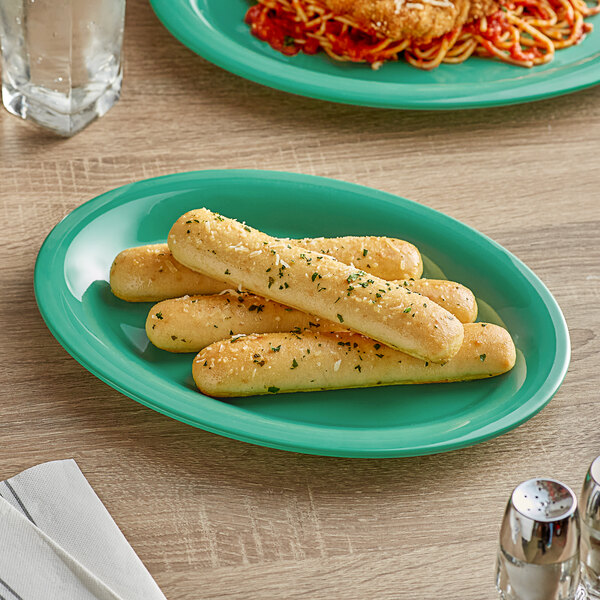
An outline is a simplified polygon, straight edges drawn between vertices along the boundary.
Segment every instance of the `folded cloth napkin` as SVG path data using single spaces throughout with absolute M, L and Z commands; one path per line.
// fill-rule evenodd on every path
M 0 600 L 167 600 L 73 460 L 63 460 L 41 464 L 0 483 Z

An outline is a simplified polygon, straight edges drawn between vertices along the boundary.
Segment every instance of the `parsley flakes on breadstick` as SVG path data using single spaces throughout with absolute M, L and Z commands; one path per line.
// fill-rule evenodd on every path
M 200 391 L 213 397 L 235 397 L 283 392 L 291 392 L 389 385 L 462 381 L 492 377 L 508 371 L 514 366 L 516 358 L 514 343 L 506 330 L 494 324 L 474 323 L 464 325 L 464 341 L 458 353 L 442 365 L 417 359 L 383 345 L 361 335 L 347 332 L 327 333 L 304 332 L 299 334 L 290 333 L 258 334 L 236 337 L 215 343 L 200 352 L 193 362 L 193 377 Z

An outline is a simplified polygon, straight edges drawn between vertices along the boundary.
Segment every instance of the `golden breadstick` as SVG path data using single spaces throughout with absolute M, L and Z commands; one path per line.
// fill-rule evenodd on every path
M 166 243 L 131 248 L 121 251 L 113 261 L 110 272 L 110 284 L 112 293 L 119 298 L 131 302 L 154 302 L 169 298 L 175 298 L 192 293 L 197 294 L 216 294 L 223 290 L 227 285 L 215 279 L 189 269 L 177 262 L 172 255 Z
M 411 243 L 395 238 L 371 236 L 345 236 L 334 238 L 317 238 L 289 239 L 283 240 L 311 251 L 331 256 L 346 264 L 352 265 L 362 270 L 387 280 L 408 279 L 419 279 L 423 271 L 423 264 L 421 256 L 417 248 Z
M 166 300 L 155 305 L 149 312 L 146 323 L 146 332 L 151 342 L 157 347 L 170 352 L 197 352 L 206 346 L 232 335 L 243 334 L 300 331 L 307 329 L 313 331 L 347 331 L 341 324 L 319 318 L 256 295 L 226 289 L 226 293 L 207 296 L 188 296 Z M 401 282 L 414 291 L 420 287 L 426 288 L 430 292 L 429 299 L 444 301 L 449 311 L 459 318 L 467 316 L 473 322 L 477 313 L 477 305 L 471 292 L 459 284 L 447 281 L 419 280 Z
M 459 320 L 440 306 L 404 288 L 356 269 L 329 256 L 307 250 L 271 237 L 235 220 L 225 218 L 206 209 L 198 209 L 181 216 L 172 228 L 168 238 L 169 246 L 176 260 L 188 267 L 215 278 L 221 278 L 233 285 L 240 284 L 243 289 L 340 324 L 409 354 L 433 362 L 445 362 L 459 350 L 463 337 L 463 327 Z
M 156 244 L 126 249 L 115 258 L 110 270 L 110 283 L 112 291 L 117 297 L 130 302 L 154 302 L 186 295 L 202 295 L 218 293 L 231 286 L 191 270 L 177 262 L 166 244 Z M 333 256 L 342 262 L 354 265 L 384 279 L 417 279 L 421 277 L 423 266 L 420 254 L 412 244 L 399 239 L 369 236 L 364 237 L 349 236 L 336 238 L 307 238 L 293 242 L 305 248 Z
M 146 322 L 146 331 L 149 339 L 157 347 L 170 352 L 196 352 L 217 341 L 239 334 L 301 331 L 306 330 L 347 331 L 341 326 L 253 294 L 243 293 L 235 294 L 232 289 L 231 293 L 208 296 L 191 296 L 166 300 L 157 304 L 150 310 Z
M 477 317 L 478 309 L 476 298 L 470 289 L 458 283 L 446 280 L 424 279 L 418 279 L 416 280 L 408 280 L 395 282 L 401 285 L 428 298 L 443 307 L 464 323 L 474 322 Z
M 348 332 L 328 333 L 305 332 L 300 334 L 287 333 L 255 334 L 217 342 L 201 351 L 193 361 L 193 377 L 200 391 L 213 397 L 233 397 L 274 393 L 404 384 L 462 381 L 490 377 L 509 371 L 514 365 L 516 357 L 514 344 L 507 331 L 493 324 L 473 323 L 464 326 L 464 341 L 458 353 L 443 365 L 423 361 L 387 347 L 361 335 Z

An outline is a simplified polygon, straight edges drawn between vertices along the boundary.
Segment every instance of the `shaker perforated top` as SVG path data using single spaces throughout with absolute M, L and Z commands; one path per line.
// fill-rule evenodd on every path
M 563 519 L 573 514 L 577 507 L 577 500 L 572 490 L 560 482 L 550 479 L 532 479 L 522 483 L 513 491 L 512 500 L 514 508 L 522 515 L 538 522 L 551 522 Z M 600 461 L 598 467 L 600 468 Z

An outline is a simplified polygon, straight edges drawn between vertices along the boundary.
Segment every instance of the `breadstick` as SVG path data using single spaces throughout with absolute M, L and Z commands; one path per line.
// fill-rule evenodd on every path
M 126 249 L 115 258 L 110 270 L 110 283 L 112 291 L 117 297 L 130 302 L 154 302 L 186 295 L 201 295 L 218 293 L 227 288 L 226 284 L 191 270 L 177 262 L 166 244 L 157 244 Z M 421 257 L 415 246 L 402 240 L 392 238 L 371 236 L 363 237 L 348 236 L 336 238 L 307 238 L 293 242 L 305 248 L 333 256 L 342 262 L 354 265 L 384 279 L 417 279 L 421 277 L 423 266 Z
M 426 297 L 447 310 L 464 323 L 474 322 L 477 317 L 478 309 L 476 298 L 470 289 L 458 283 L 446 280 L 426 279 L 419 279 L 415 280 L 408 280 L 396 282 L 410 290 L 418 293 Z
M 473 323 L 464 326 L 464 341 L 458 353 L 443 365 L 423 361 L 387 347 L 361 335 L 348 332 L 328 333 L 305 332 L 300 334 L 287 333 L 259 334 L 237 337 L 215 343 L 201 351 L 193 361 L 193 377 L 200 392 L 216 397 L 234 397 L 274 393 L 404 384 L 462 381 L 491 377 L 507 372 L 515 365 L 516 355 L 514 344 L 507 331 L 493 324 Z
M 311 251 L 331 256 L 346 264 L 353 265 L 357 268 L 387 280 L 406 279 L 419 279 L 423 271 L 423 264 L 421 256 L 417 248 L 411 243 L 395 238 L 371 236 L 343 236 L 345 237 L 328 238 L 322 237 L 318 238 L 290 239 L 283 240 Z
M 155 302 L 169 298 L 174 298 L 191 294 L 216 294 L 223 290 L 227 285 L 215 279 L 189 269 L 177 262 L 172 255 L 166 244 L 151 245 L 131 248 L 121 251 L 113 261 L 110 271 L 110 284 L 112 293 L 120 299 L 130 302 Z
M 233 335 L 242 334 L 300 331 L 347 331 L 341 324 L 325 320 L 255 295 L 233 290 L 226 290 L 219 295 L 201 296 L 189 296 L 166 300 L 155 305 L 149 312 L 146 323 L 146 331 L 149 339 L 157 347 L 170 352 L 197 352 L 210 344 Z M 414 291 L 422 287 L 430 291 L 429 300 L 444 301 L 449 311 L 462 321 L 464 316 L 473 322 L 477 313 L 476 301 L 470 290 L 454 282 L 430 280 L 400 282 Z
M 463 328 L 459 320 L 440 306 L 401 286 L 368 274 L 331 257 L 280 241 L 234 220 L 225 218 L 206 209 L 198 209 L 181 216 L 172 228 L 168 238 L 169 246 L 175 258 L 187 267 L 224 280 L 254 293 L 345 326 L 413 356 L 434 362 L 445 362 L 458 351 L 462 342 Z
M 150 310 L 146 323 L 146 331 L 151 343 L 161 349 L 176 353 L 187 352 L 196 352 L 217 341 L 240 334 L 286 332 L 307 330 L 346 331 L 341 325 L 330 322 L 253 294 L 243 293 L 235 294 L 232 289 L 231 293 L 208 296 L 192 296 L 166 300 L 156 305 Z

